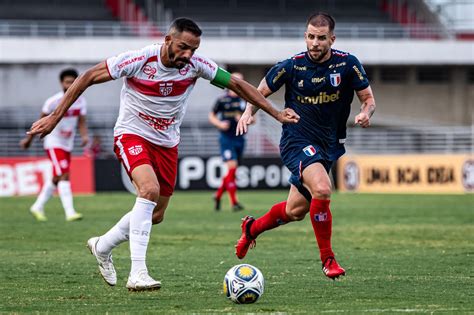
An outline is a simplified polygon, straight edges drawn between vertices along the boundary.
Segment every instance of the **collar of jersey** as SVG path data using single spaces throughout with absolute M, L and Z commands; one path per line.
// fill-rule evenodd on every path
M 329 63 L 330 63 L 333 58 L 333 49 L 331 49 L 331 55 L 329 59 L 323 62 L 319 63 L 313 61 L 309 56 L 307 50 L 304 55 L 305 56 L 305 60 L 311 65 L 316 66 L 323 66 Z

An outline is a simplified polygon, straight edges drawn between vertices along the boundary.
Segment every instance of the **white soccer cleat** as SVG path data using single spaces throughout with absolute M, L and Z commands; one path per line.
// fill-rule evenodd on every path
M 127 287 L 129 291 L 139 291 L 152 290 L 156 290 L 161 288 L 161 282 L 155 280 L 149 276 L 147 270 L 141 270 L 135 275 L 130 274 L 126 286 Z
M 97 253 L 96 248 L 98 240 L 99 242 L 99 237 L 92 237 L 87 241 L 87 245 L 92 255 L 94 255 L 97 261 L 100 273 L 102 277 L 107 284 L 111 286 L 115 286 L 117 282 L 117 277 L 115 269 L 113 264 L 112 255 L 110 254 L 107 256 L 103 256 Z
M 44 213 L 43 210 L 35 208 L 32 206 L 30 209 L 30 213 L 34 216 L 37 221 L 42 222 L 43 222 L 47 221 L 47 218 Z

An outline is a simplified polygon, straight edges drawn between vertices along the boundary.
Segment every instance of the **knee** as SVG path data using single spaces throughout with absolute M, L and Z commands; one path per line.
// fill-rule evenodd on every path
M 327 199 L 331 196 L 332 190 L 330 185 L 325 184 L 321 184 L 319 185 L 318 185 L 311 191 L 313 199 L 314 198 L 320 198 Z
M 153 183 L 148 183 L 150 184 L 145 184 L 139 187 L 138 192 L 139 197 L 156 202 L 158 201 L 160 191 L 159 190 L 159 186 Z

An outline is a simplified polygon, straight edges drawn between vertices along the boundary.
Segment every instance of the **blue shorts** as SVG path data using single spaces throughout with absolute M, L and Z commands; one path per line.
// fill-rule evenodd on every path
M 330 161 L 323 158 L 319 147 L 314 145 L 309 145 L 282 151 L 281 152 L 281 157 L 283 162 L 290 171 L 291 175 L 289 179 L 289 183 L 295 186 L 302 195 L 309 201 L 311 201 L 312 197 L 309 191 L 303 186 L 302 175 L 303 170 L 308 166 L 315 163 L 320 163 L 325 169 L 328 175 L 333 165 L 334 161 Z
M 229 137 L 221 135 L 219 139 L 221 156 L 224 161 L 235 160 L 239 162 L 239 164 L 245 147 L 245 137 Z

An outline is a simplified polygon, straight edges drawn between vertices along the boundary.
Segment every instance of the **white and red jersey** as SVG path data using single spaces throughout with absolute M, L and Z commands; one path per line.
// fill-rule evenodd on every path
M 68 152 L 71 152 L 73 148 L 75 134 L 79 118 L 80 115 L 84 116 L 87 112 L 87 107 L 85 97 L 80 96 L 72 105 L 50 134 L 45 137 L 43 146 L 45 150 L 56 148 L 60 148 Z M 56 108 L 65 93 L 61 91 L 46 100 L 41 111 L 47 115 L 51 114 Z
M 120 108 L 119 115 L 114 130 L 114 136 L 125 134 L 135 134 L 155 144 L 166 147 L 174 147 L 180 142 L 180 128 L 187 106 L 187 101 L 196 81 L 200 77 L 211 81 L 215 78 L 218 67 L 216 63 L 202 56 L 196 54 L 192 57 L 191 62 L 182 69 L 168 68 L 163 65 L 160 58 L 160 49 L 162 45 L 154 44 L 139 50 L 126 52 L 106 60 L 107 67 L 110 75 L 114 80 L 124 76 L 124 82 L 121 92 Z

